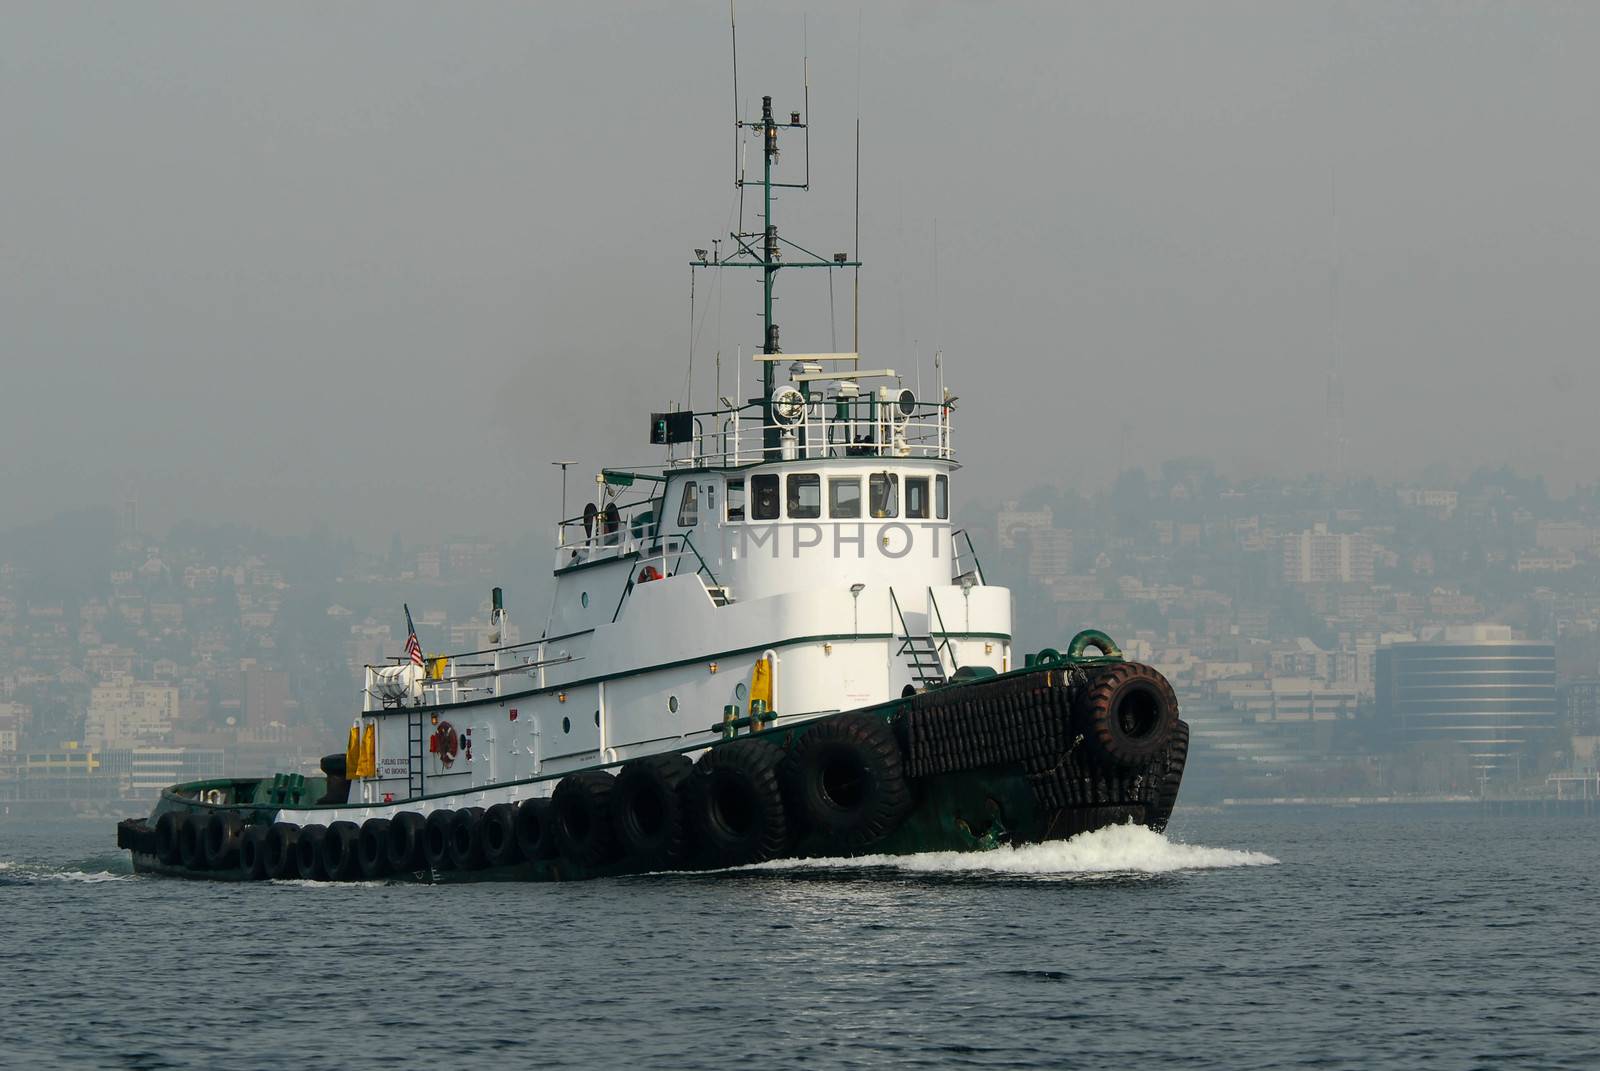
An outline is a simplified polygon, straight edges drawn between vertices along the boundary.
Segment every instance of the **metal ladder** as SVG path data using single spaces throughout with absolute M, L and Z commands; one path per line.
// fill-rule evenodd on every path
M 911 672 L 912 679 L 921 686 L 946 683 L 947 677 L 938 648 L 931 635 L 908 635 L 903 636 L 899 651 Z
M 944 684 L 948 681 L 939 646 L 930 634 L 914 634 L 910 632 L 892 586 L 889 591 L 891 603 L 900 626 L 899 644 L 896 653 L 903 658 L 913 681 L 920 687 Z
M 422 711 L 414 711 L 407 714 L 408 742 L 408 799 L 417 799 L 424 795 L 425 787 L 426 738 Z

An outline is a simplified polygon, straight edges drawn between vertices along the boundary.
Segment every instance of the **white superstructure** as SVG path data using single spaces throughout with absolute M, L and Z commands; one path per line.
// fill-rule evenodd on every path
M 407 664 L 368 667 L 362 723 L 375 732 L 376 776 L 355 780 L 349 802 L 375 806 L 465 792 L 488 802 L 548 793 L 529 780 L 713 741 L 729 707 L 748 717 L 757 660 L 767 660 L 773 718 L 757 728 L 878 703 L 971 667 L 1010 669 L 1011 594 L 986 584 L 965 534 L 951 526 L 951 405 L 918 402 L 908 390 L 865 391 L 862 376 L 817 383 L 796 364 L 794 386 L 777 391 L 773 425 L 762 426 L 760 404 L 696 416 L 699 432 L 687 443 L 669 445 L 667 462 L 651 473 L 604 471 L 597 480 L 601 501 L 557 526 L 554 596 L 547 625 L 538 641 L 431 660 L 427 670 Z M 459 744 L 452 756 L 436 740 L 443 724 Z

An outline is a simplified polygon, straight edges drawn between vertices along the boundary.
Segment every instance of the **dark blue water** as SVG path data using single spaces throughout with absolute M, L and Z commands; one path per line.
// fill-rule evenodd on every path
M 1281 1067 L 1600 1068 L 1600 972 L 1595 961 L 1600 824 L 1591 820 L 1480 818 L 1469 812 L 1405 810 L 1184 814 L 1166 838 L 1128 829 L 1021 853 L 619 880 L 575 885 L 376 886 L 224 885 L 132 877 L 110 844 L 111 825 L 0 826 L 0 1065 L 6 1068 L 565 1067 L 716 1068 L 986 1067 L 1023 1068 Z

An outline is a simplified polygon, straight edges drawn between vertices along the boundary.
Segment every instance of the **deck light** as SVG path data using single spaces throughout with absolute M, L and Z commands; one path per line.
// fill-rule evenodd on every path
M 836 264 L 844 264 L 848 258 L 848 254 L 844 252 L 837 252 L 833 254 L 833 259 Z
M 713 661 L 708 664 L 708 669 L 710 673 L 714 674 L 718 672 L 718 662 Z
M 567 694 L 564 692 L 559 692 L 557 697 L 559 703 L 565 703 L 567 700 Z

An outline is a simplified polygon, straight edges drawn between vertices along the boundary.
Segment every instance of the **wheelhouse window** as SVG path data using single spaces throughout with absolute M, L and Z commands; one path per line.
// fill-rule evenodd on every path
M 678 524 L 682 527 L 692 527 L 698 524 L 698 485 L 691 482 L 685 484 L 678 517 Z
M 906 514 L 907 519 L 926 519 L 930 516 L 929 481 L 928 477 L 907 477 L 905 486 Z
M 949 518 L 948 492 L 948 476 L 940 475 L 935 478 L 935 501 L 936 519 L 945 520 Z
M 869 508 L 871 517 L 875 519 L 885 519 L 898 517 L 899 474 L 883 472 L 869 475 Z
M 787 516 L 792 519 L 815 519 L 821 517 L 821 487 L 820 476 L 816 474 L 794 473 L 787 476 L 787 499 L 786 504 Z
M 779 518 L 779 476 L 775 474 L 753 475 L 750 480 L 752 500 L 752 518 L 756 520 L 774 520 Z
M 861 483 L 859 477 L 839 478 L 830 477 L 828 482 L 829 486 L 829 517 L 837 519 L 852 519 L 861 517 Z
M 745 486 L 743 478 L 726 480 L 726 519 L 730 522 L 739 522 L 745 520 Z

